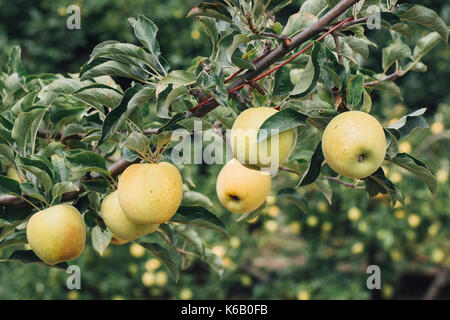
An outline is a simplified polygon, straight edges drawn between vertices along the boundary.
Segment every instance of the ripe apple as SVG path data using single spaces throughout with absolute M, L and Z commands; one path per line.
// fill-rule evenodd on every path
M 85 225 L 82 217 L 79 211 L 74 207 L 70 205 L 61 204 L 47 208 L 36 213 L 29 219 L 26 232 L 28 241 L 33 251 L 41 260 L 50 265 L 53 265 L 58 263 L 75 259 L 80 255 L 84 248 L 86 237 Z
M 216 190 L 218 198 L 222 205 L 230 211 L 236 213 L 249 213 L 255 210 L 263 204 L 269 194 L 271 186 L 271 178 L 268 173 L 248 168 L 239 163 L 236 159 L 232 159 L 222 168 L 218 176 L 216 184 Z
M 270 167 L 273 165 L 279 166 L 285 162 L 289 156 L 292 150 L 294 139 L 294 130 L 283 131 L 279 135 L 275 135 L 257 144 L 257 137 L 259 129 L 266 119 L 278 112 L 277 109 L 265 107 L 254 107 L 246 110 L 241 113 L 234 122 L 231 133 L 231 145 L 234 156 L 240 163 L 250 165 L 255 165 L 259 167 Z M 274 153 L 272 153 L 272 142 L 278 142 L 278 151 L 275 146 L 274 144 Z
M 340 114 L 332 119 L 325 129 L 322 139 L 322 150 L 326 161 L 332 169 L 343 176 L 350 178 L 363 178 L 368 176 L 375 172 L 381 165 L 385 157 L 386 151 L 386 140 L 383 128 L 376 118 L 364 112 L 358 111 L 349 111 Z
M 175 166 L 166 162 L 149 164 L 134 164 L 128 167 L 122 174 L 119 179 L 118 188 L 118 197 L 120 206 L 127 217 L 135 224 L 160 224 L 169 221 L 176 212 L 180 205 L 183 195 L 183 184 L 181 174 Z
M 130 241 L 138 238 L 144 235 L 155 231 L 160 226 L 157 224 L 135 224 L 125 215 L 120 205 L 118 197 L 118 192 L 114 190 L 114 192 L 106 196 L 103 201 L 101 207 L 101 215 L 106 225 L 112 233 L 119 239 L 123 241 Z

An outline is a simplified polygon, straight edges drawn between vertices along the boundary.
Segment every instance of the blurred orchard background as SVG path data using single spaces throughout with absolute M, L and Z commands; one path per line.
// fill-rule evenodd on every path
M 0 299 L 284 299 L 355 299 L 450 298 L 450 212 L 449 208 L 450 188 L 448 181 L 450 165 L 450 51 L 443 42 L 422 61 L 428 66 L 428 73 L 412 73 L 398 80 L 404 99 L 380 95 L 371 109 L 385 126 L 407 113 L 423 107 L 429 108 L 426 115 L 430 128 L 416 131 L 400 144 L 400 152 L 410 153 L 428 164 L 440 183 L 440 190 L 434 198 L 418 179 L 398 168 L 385 167 L 388 177 L 401 188 L 406 196 L 406 206 L 397 205 L 392 208 L 386 196 L 368 200 L 364 192 L 335 184 L 332 207 L 317 189 L 306 187 L 303 191 L 310 202 L 310 210 L 306 215 L 293 204 L 271 195 L 260 215 L 248 222 L 237 222 L 237 217 L 221 207 L 215 194 L 215 181 L 221 166 L 191 166 L 192 177 L 199 190 L 213 199 L 218 216 L 224 220 L 232 237 L 228 240 L 207 231 L 201 231 L 209 248 L 221 257 L 224 271 L 221 277 L 199 260 L 182 272 L 178 284 L 173 280 L 165 268 L 139 245 L 109 246 L 102 258 L 88 245 L 81 257 L 69 264 L 78 264 L 82 271 L 82 290 L 68 290 L 66 286 L 67 275 L 63 271 L 38 265 L 0 264 Z M 84 1 L 26 0 L 0 0 L 0 64 L 5 65 L 9 48 L 16 43 L 22 47 L 23 63 L 29 73 L 76 73 L 96 44 L 106 40 L 136 43 L 127 18 L 143 14 L 153 20 L 159 28 L 158 41 L 174 69 L 188 67 L 196 57 L 208 55 L 210 43 L 198 22 L 185 16 L 198 0 L 106 0 Z M 81 30 L 66 29 L 66 7 L 72 4 L 80 5 L 82 14 Z M 381 267 L 381 290 L 368 290 L 366 286 L 366 267 L 375 263 Z M 436 11 L 450 25 L 450 5 L 449 1 L 423 0 L 422 4 Z M 284 187 L 295 187 L 299 177 L 285 173 L 273 181 L 273 191 Z M 379 44 L 388 38 L 386 29 L 368 32 L 368 38 Z M 302 1 L 297 1 L 281 11 L 280 17 L 287 17 L 298 10 Z M 367 66 L 378 66 L 382 51 L 373 48 Z M 299 133 L 305 145 L 315 144 L 306 134 Z M 2 255 L 7 255 L 11 252 L 4 249 Z M 414 36 L 420 37 L 418 29 Z

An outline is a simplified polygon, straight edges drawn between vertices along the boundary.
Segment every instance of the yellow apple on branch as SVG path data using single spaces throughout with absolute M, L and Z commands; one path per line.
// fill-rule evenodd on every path
M 181 174 L 175 166 L 166 162 L 155 163 L 135 164 L 128 167 L 122 174 L 119 179 L 118 188 L 118 197 L 121 208 L 130 221 L 136 224 L 160 224 L 169 221 L 176 212 L 180 205 L 183 195 L 183 184 Z
M 277 164 L 281 165 L 287 160 L 293 148 L 294 136 L 294 130 L 287 130 L 272 136 L 258 143 L 258 132 L 263 123 L 270 117 L 280 111 L 273 108 L 265 107 L 253 107 L 242 112 L 236 119 L 233 124 L 231 132 L 231 145 L 234 156 L 240 163 L 248 165 L 255 165 L 259 167 L 270 167 Z
M 135 224 L 125 215 L 120 205 L 118 198 L 118 192 L 116 191 L 104 197 L 101 207 L 101 215 L 105 223 L 108 228 L 118 241 L 117 242 L 129 241 L 134 240 L 146 234 L 154 232 L 159 226 L 158 224 Z
M 50 265 L 54 265 L 58 263 L 75 259 L 82 253 L 85 245 L 86 235 L 85 224 L 79 211 L 73 206 L 64 204 L 60 204 L 47 208 L 36 213 L 29 219 L 26 231 L 28 242 L 34 252 L 41 260 Z
M 332 119 L 328 124 L 324 131 L 322 139 L 322 149 L 325 160 L 332 169 L 339 174 L 346 177 L 358 179 L 366 177 L 375 172 L 381 165 L 385 157 L 386 151 L 386 140 L 383 128 L 376 118 L 364 112 L 358 111 L 349 111 L 340 114 Z
M 218 176 L 216 184 L 216 190 L 218 198 L 222 205 L 230 211 L 236 213 L 249 213 L 255 210 L 263 204 L 269 194 L 271 186 L 271 178 L 268 173 L 248 168 L 239 163 L 236 159 L 232 159 L 222 168 Z

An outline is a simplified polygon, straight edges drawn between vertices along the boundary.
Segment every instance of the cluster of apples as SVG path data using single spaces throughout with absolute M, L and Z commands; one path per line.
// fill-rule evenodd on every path
M 236 213 L 249 213 L 262 206 L 270 191 L 271 185 L 271 177 L 266 171 L 257 170 L 273 163 L 283 164 L 288 158 L 292 150 L 295 136 L 294 130 L 287 130 L 280 133 L 278 137 L 278 153 L 272 154 L 270 146 L 273 142 L 271 137 L 258 143 L 257 138 L 258 130 L 265 121 L 278 111 L 274 108 L 260 107 L 254 107 L 246 110 L 239 115 L 233 124 L 231 136 L 231 145 L 234 157 L 222 169 L 217 178 L 216 187 L 217 195 L 222 205 L 230 211 Z M 342 176 L 360 179 L 368 176 L 373 173 L 381 166 L 386 154 L 386 140 L 383 128 L 376 118 L 366 113 L 359 111 L 349 111 L 340 114 L 332 119 L 325 129 L 322 138 L 322 150 L 326 161 L 333 170 Z M 259 158 L 260 151 L 269 156 L 271 162 L 262 164 Z M 251 152 L 258 154 L 256 165 L 249 161 Z M 246 143 L 238 143 L 239 139 Z
M 169 221 L 176 212 L 181 203 L 183 192 L 183 186 L 181 174 L 175 166 L 166 162 L 147 164 L 134 164 L 127 168 L 119 178 L 118 189 L 104 198 L 101 207 L 101 215 L 106 225 L 112 234 L 111 244 L 123 244 L 155 231 L 161 223 Z M 33 251 L 41 260 L 50 265 L 75 259 L 81 254 L 84 248 L 86 237 L 85 225 L 81 214 L 75 207 L 65 204 L 59 204 L 40 211 L 33 215 L 27 223 L 27 239 Z
M 175 166 L 167 162 L 134 164 L 128 167 L 119 178 L 118 189 L 104 198 L 101 207 L 101 215 L 112 236 L 111 244 L 123 244 L 155 231 L 163 223 L 169 221 L 179 208 L 183 195 L 183 184 L 181 174 Z M 274 136 L 257 143 L 257 134 L 260 127 L 268 118 L 278 112 L 275 108 L 259 107 L 248 109 L 240 114 L 234 122 L 231 135 L 234 158 L 227 162 L 218 175 L 216 186 L 217 197 L 225 208 L 234 213 L 251 213 L 263 204 L 271 189 L 271 177 L 269 173 L 258 169 L 276 164 L 282 164 L 287 160 L 294 146 L 295 133 L 293 129 L 281 132 L 277 138 L 279 146 L 275 154 L 270 154 Z M 331 168 L 341 175 L 352 178 L 363 178 L 375 172 L 384 160 L 386 149 L 386 141 L 382 125 L 373 117 L 361 111 L 349 111 L 336 116 L 325 129 L 322 140 L 322 148 L 325 159 Z M 73 206 L 66 204 L 59 204 L 37 212 L 29 220 L 27 226 L 27 239 L 32 249 L 38 257 L 46 263 L 52 265 L 65 261 L 76 259 L 84 249 L 86 234 L 85 224 L 79 211 Z M 266 154 L 270 161 L 262 163 L 258 157 L 256 164 L 250 163 L 250 154 L 256 150 L 258 154 Z M 246 143 L 237 143 L 242 137 Z

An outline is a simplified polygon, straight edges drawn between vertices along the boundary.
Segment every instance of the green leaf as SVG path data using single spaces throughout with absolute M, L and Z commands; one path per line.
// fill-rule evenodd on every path
M 417 43 L 413 51 L 413 55 L 414 59 L 418 61 L 419 60 L 434 47 L 442 41 L 442 39 L 437 32 L 432 32 L 421 38 Z
M 82 172 L 92 172 L 90 171 L 98 172 L 102 174 L 109 175 L 108 168 L 107 170 L 105 158 L 98 154 L 94 152 L 90 151 L 83 151 L 75 150 L 72 152 L 67 152 L 65 158 L 68 167 L 75 171 Z
M 144 135 L 138 132 L 132 132 L 121 146 L 121 148 L 126 147 L 142 155 L 146 155 L 150 144 L 150 140 Z
M 157 243 L 140 242 L 136 242 L 140 245 L 146 249 L 154 255 L 160 262 L 166 266 L 175 280 L 177 282 L 179 278 L 179 270 L 178 266 L 174 261 L 169 251 Z
M 324 160 L 324 156 L 323 155 L 321 142 L 319 142 L 311 158 L 311 160 L 308 168 L 304 173 L 301 179 L 296 188 L 310 184 L 314 182 L 319 177 L 322 164 Z
M 153 55 L 150 54 L 142 48 L 129 43 L 122 43 L 115 41 L 106 41 L 96 46 L 93 50 L 88 63 L 92 62 L 94 59 L 102 57 L 117 61 L 126 64 L 132 64 L 140 68 L 145 68 L 145 66 L 149 67 L 151 73 L 156 75 L 158 73 L 153 71 L 158 69 L 158 62 Z
M 232 59 L 233 54 L 235 51 L 240 45 L 248 43 L 251 39 L 246 35 L 242 34 L 238 34 L 233 37 L 233 41 L 226 51 L 226 55 L 229 62 L 233 64 Z
M 105 118 L 102 128 L 102 133 L 98 143 L 100 145 L 107 141 L 111 137 L 130 114 L 139 106 L 141 106 L 146 102 L 153 96 L 155 89 L 150 86 L 143 86 L 140 84 L 135 84 L 134 86 L 127 89 L 124 94 L 118 106 L 111 110 Z
M 202 2 L 196 6 L 192 9 L 191 9 L 187 15 L 187 17 L 210 17 L 215 19 L 224 21 L 230 23 L 232 22 L 231 17 L 225 6 L 217 2 L 213 3 L 207 2 Z
M 434 195 L 438 190 L 438 183 L 436 179 L 428 168 L 425 164 L 406 153 L 401 153 L 392 158 L 387 160 L 407 170 L 416 175 L 418 179 L 424 183 Z
M 424 119 L 423 116 L 427 109 L 425 108 L 421 108 L 409 114 L 404 116 L 392 125 L 388 127 L 389 132 L 393 133 L 399 141 L 400 140 L 406 138 L 410 133 L 416 129 L 428 128 L 428 125 Z
M 110 231 L 106 230 L 102 230 L 97 224 L 92 230 L 91 235 L 91 239 L 94 250 L 97 251 L 102 257 L 104 252 L 108 246 L 111 240 L 112 235 Z
M 382 168 L 380 167 L 378 170 L 368 177 L 364 178 L 366 186 L 366 190 L 370 197 L 373 197 L 380 193 L 383 194 L 388 194 L 391 198 L 394 205 L 398 201 L 404 204 L 404 199 L 403 195 L 397 187 L 388 179 L 386 177 Z
M 216 22 L 212 19 L 207 17 L 197 17 L 198 21 L 202 24 L 204 29 L 206 33 L 210 39 L 213 46 L 211 52 L 211 57 L 213 57 L 215 53 L 218 37 L 219 32 L 217 28 Z
M 61 195 L 68 192 L 79 191 L 79 186 L 72 182 L 66 181 L 64 182 L 56 183 L 52 188 L 52 192 L 51 190 L 52 195 L 52 199 L 55 199 Z
M 347 107 L 351 110 L 355 107 L 360 103 L 363 91 L 364 78 L 362 74 L 358 74 L 350 78 L 348 82 L 347 89 L 346 99 Z
M 292 82 L 291 81 L 290 70 L 287 68 L 281 68 L 276 71 L 275 75 L 273 93 L 274 96 L 283 96 L 287 94 L 292 90 L 294 86 Z
M 318 20 L 317 16 L 309 12 L 304 11 L 300 11 L 290 16 L 286 25 L 283 30 L 282 34 L 288 37 L 291 37 L 305 29 L 314 23 Z
M 372 104 L 372 100 L 369 94 L 365 88 L 363 91 L 363 103 L 360 109 L 360 111 L 367 112 L 365 113 L 370 113 L 371 108 Z
M 374 90 L 384 91 L 390 94 L 399 98 L 402 98 L 402 96 L 400 88 L 392 81 L 383 81 L 375 85 L 371 86 L 371 88 L 376 89 Z
M 295 203 L 299 209 L 305 213 L 307 213 L 309 209 L 309 205 L 308 201 L 303 194 L 299 193 L 296 189 L 290 188 L 283 188 L 277 192 L 277 198 L 281 200 L 285 199 L 291 201 Z
M 187 224 L 200 227 L 209 229 L 219 233 L 223 235 L 228 238 L 228 234 L 224 223 L 212 213 L 206 209 L 202 207 L 198 207 L 180 206 L 176 214 L 172 217 L 171 222 L 175 222 L 183 224 Z
M 133 18 L 129 18 L 128 20 L 133 27 L 136 38 L 148 49 L 150 53 L 153 57 L 156 63 L 156 67 L 159 72 L 164 75 L 166 74 L 168 67 L 162 65 L 165 64 L 160 61 L 160 47 L 156 37 L 158 30 L 157 26 L 149 19 L 142 15 L 139 15 L 137 20 Z
M 107 60 L 104 58 L 98 58 L 83 66 L 80 72 L 80 80 L 86 80 L 106 75 L 111 76 L 125 77 L 136 80 L 142 82 L 146 82 L 149 76 L 147 72 L 142 67 L 138 67 L 133 65 L 111 60 Z
M 259 129 L 258 134 L 258 143 L 264 140 L 269 138 L 273 134 L 272 130 L 276 131 L 276 134 L 280 134 L 285 131 L 294 129 L 301 125 L 305 125 L 308 116 L 290 108 L 286 108 L 278 112 L 266 119 Z
M 222 259 L 211 251 L 211 250 L 206 248 L 203 256 L 202 259 L 204 261 L 218 274 L 219 278 L 222 278 L 224 271 L 224 269 L 222 263 Z
M 21 157 L 19 156 L 16 161 L 17 165 L 21 168 L 26 170 L 35 175 L 38 180 L 43 186 L 46 192 L 48 192 L 51 190 L 53 183 L 53 173 L 47 165 L 46 163 L 40 160 Z
M 36 263 L 43 264 L 47 266 L 50 266 L 46 264 L 38 257 L 36 255 L 32 250 L 15 250 L 10 256 L 7 260 L 0 260 L 0 262 L 18 262 L 26 264 L 31 263 Z M 68 264 L 65 262 L 54 265 L 52 267 L 65 270 L 68 268 Z
M 0 156 L 3 156 L 9 163 L 10 164 L 14 164 L 14 153 L 13 148 L 5 144 L 1 144 L 0 142 Z
M 402 20 L 419 24 L 429 28 L 438 33 L 446 43 L 448 40 L 448 27 L 435 11 L 421 5 L 405 4 L 400 4 L 394 12 L 398 17 Z
M 99 83 L 100 84 L 96 84 L 88 85 L 79 89 L 72 93 L 73 96 L 91 105 L 99 104 L 107 106 L 111 108 L 115 106 L 119 103 L 122 96 L 121 92 L 115 88 Z
M 315 87 L 319 78 L 320 72 L 320 67 L 318 63 L 317 56 L 320 51 L 321 47 L 320 43 L 315 43 L 309 59 L 307 64 L 303 72 L 299 81 L 295 86 L 290 95 L 295 98 L 303 97 L 310 93 Z
M 5 176 L 1 175 L 0 176 L 0 195 L 21 195 L 21 193 L 20 184 L 15 180 Z
M 15 73 L 20 76 L 22 76 L 25 72 L 24 68 L 21 61 L 21 47 L 17 45 L 13 45 L 9 51 L 8 56 L 8 61 L 6 65 L 8 74 L 10 75 L 14 73 Z
M 2 249 L 13 246 L 28 244 L 27 243 L 26 231 L 20 231 L 12 234 L 6 237 L 1 241 L 0 242 L 0 249 Z
M 384 129 L 385 134 L 387 143 L 386 156 L 387 159 L 394 157 L 398 154 L 398 141 L 395 135 L 388 130 L 386 129 Z
M 48 202 L 47 201 L 45 197 L 45 194 L 34 185 L 35 184 L 25 182 L 20 184 L 21 191 L 26 195 L 30 197 L 38 200 L 43 202 L 44 203 Z
M 46 108 L 42 107 L 38 107 L 28 112 L 24 112 L 20 113 L 16 120 L 15 120 L 11 135 L 18 145 L 20 149 L 24 150 L 27 144 L 30 143 L 32 153 L 34 152 L 36 136 L 37 131 L 40 123 L 43 117 L 46 112 Z
M 317 16 L 318 14 L 322 12 L 322 11 L 328 4 L 326 0 L 308 0 L 304 1 L 300 9 L 301 12 L 308 12 L 313 14 Z
M 169 110 L 169 109 L 172 104 L 181 97 L 187 94 L 189 92 L 188 91 L 187 87 L 179 87 L 177 88 L 172 90 L 168 95 L 165 101 L 164 106 L 164 107 L 167 111 L 168 114 Z
M 183 193 L 183 197 L 181 205 L 184 206 L 190 207 L 191 206 L 200 206 L 210 210 L 214 208 L 214 206 L 211 200 L 205 195 L 201 193 L 193 191 L 186 191 Z
M 385 72 L 394 62 L 403 58 L 410 58 L 412 55 L 411 50 L 406 44 L 398 42 L 399 43 L 393 43 L 391 44 L 387 47 L 382 49 L 382 67 Z
M 172 84 L 174 89 L 175 88 L 183 86 L 188 86 L 195 83 L 195 76 L 193 73 L 181 70 L 174 70 L 169 73 L 169 74 L 159 81 L 156 87 L 156 95 L 160 95 L 158 94 L 163 91 L 170 84 Z

